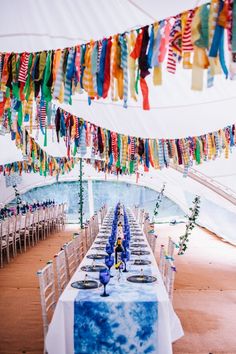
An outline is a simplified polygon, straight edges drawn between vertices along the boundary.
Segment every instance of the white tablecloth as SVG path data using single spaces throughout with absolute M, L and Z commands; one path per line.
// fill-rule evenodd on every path
M 59 299 L 50 325 L 46 340 L 46 347 L 49 354 L 70 354 L 74 353 L 74 303 L 79 291 L 84 293 L 83 295 L 89 291 L 101 293 L 102 289 L 101 288 L 93 290 L 78 290 L 71 287 L 71 283 L 78 280 L 84 279 L 85 273 L 79 269 L 84 265 L 91 264 L 93 261 L 85 256 L 80 266 L 75 273 Z M 151 290 L 156 292 L 158 304 L 158 316 L 156 352 L 158 354 L 172 354 L 172 343 L 184 335 L 181 324 L 173 309 L 172 305 L 169 299 L 153 254 L 152 251 L 150 255 L 143 257 L 151 260 L 151 274 L 155 275 L 158 281 L 152 284 Z M 100 301 L 117 301 L 117 295 L 112 298 L 112 282 L 111 280 L 107 287 L 108 293 L 111 292 L 111 296 L 107 298 L 100 298 Z M 130 265 L 131 273 L 135 271 L 136 275 L 140 270 L 140 266 Z M 137 284 L 129 283 L 129 287 L 135 289 L 135 287 L 144 289 L 143 284 Z M 123 284 L 127 284 L 126 277 L 131 274 L 123 272 L 121 281 L 126 282 Z M 122 296 L 122 285 L 120 297 L 123 301 L 127 301 L 127 294 L 123 293 Z M 89 278 L 98 277 L 98 273 L 88 273 Z M 144 249 L 151 251 L 149 246 L 145 237 L 144 236 L 144 241 L 148 246 Z M 100 252 L 90 249 L 87 254 L 94 253 L 94 252 L 99 253 Z M 104 220 L 106 222 L 109 218 L 109 214 Z M 144 271 L 145 274 L 145 267 L 143 267 Z M 112 270 L 114 275 L 115 270 Z

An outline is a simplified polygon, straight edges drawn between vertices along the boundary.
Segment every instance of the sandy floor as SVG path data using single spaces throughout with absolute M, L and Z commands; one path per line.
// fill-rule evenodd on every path
M 184 256 L 175 256 L 177 269 L 174 298 L 174 307 L 181 320 L 186 335 L 174 344 L 174 354 L 210 354 L 236 354 L 236 248 L 224 242 L 202 229 L 196 228 L 192 234 L 189 248 Z M 37 354 L 42 353 L 43 344 L 41 315 L 38 285 L 36 271 L 50 259 L 71 236 L 76 227 L 69 226 L 64 232 L 52 235 L 46 240 L 41 242 L 35 247 L 20 255 L 4 268 L 0 270 L 0 354 L 32 353 Z M 167 242 L 167 236 L 178 237 L 184 229 L 184 225 L 170 226 L 162 225 L 158 227 L 159 235 L 157 249 L 158 254 L 160 244 Z
M 175 283 L 174 302 L 174 307 L 181 320 L 185 332 L 185 336 L 174 344 L 174 353 L 177 354 L 206 354 L 210 353 L 215 354 L 236 354 L 236 247 L 222 241 L 218 238 L 203 229 L 196 228 L 190 238 L 189 247 L 183 256 L 175 255 L 175 261 L 177 268 Z M 158 231 L 159 237 L 157 247 L 157 253 L 160 245 L 167 243 L 167 236 L 171 236 L 177 241 L 184 228 L 183 223 L 175 226 L 159 226 Z

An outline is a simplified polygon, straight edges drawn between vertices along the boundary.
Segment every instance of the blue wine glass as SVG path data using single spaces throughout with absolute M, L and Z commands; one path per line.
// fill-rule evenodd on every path
M 122 242 L 122 244 L 125 250 L 128 248 L 129 248 L 129 241 L 127 239 L 123 239 Z
M 114 256 L 110 255 L 108 256 L 106 256 L 105 259 L 105 263 L 108 268 L 109 268 L 110 276 L 110 277 L 114 277 L 111 275 L 111 271 L 110 270 L 113 265 L 114 265 Z
M 113 249 L 110 244 L 107 244 L 106 247 L 106 252 L 109 256 L 113 253 Z
M 121 259 L 123 262 L 125 266 L 124 270 L 122 271 L 124 272 L 128 272 L 127 267 L 126 269 L 127 261 L 129 261 L 130 257 L 130 254 L 128 250 L 124 250 L 121 254 Z
M 106 293 L 106 285 L 109 283 L 110 279 L 110 273 L 108 269 L 101 269 L 99 273 L 99 279 L 101 283 L 102 283 L 104 287 L 104 290 L 103 293 L 99 296 L 106 297 L 110 295 Z

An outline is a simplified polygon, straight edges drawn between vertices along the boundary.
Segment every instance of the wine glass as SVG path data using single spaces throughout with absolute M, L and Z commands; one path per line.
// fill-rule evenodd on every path
M 113 249 L 110 243 L 108 244 L 106 244 L 106 252 L 109 256 L 113 253 Z
M 121 258 L 125 266 L 124 270 L 122 271 L 124 272 L 128 272 L 127 267 L 126 269 L 127 261 L 129 261 L 130 257 L 130 254 L 128 250 L 124 250 L 121 254 Z
M 108 268 L 109 268 L 110 276 L 110 277 L 114 277 L 111 275 L 111 271 L 110 270 L 113 265 L 114 265 L 114 256 L 110 255 L 108 256 L 106 256 L 105 259 L 105 263 Z
M 125 250 L 129 248 L 129 241 L 127 239 L 123 239 L 122 242 L 123 247 Z
M 99 296 L 106 297 L 110 295 L 106 293 L 106 286 L 110 280 L 110 273 L 108 269 L 101 269 L 99 273 L 99 278 L 100 282 L 104 285 L 104 289 L 103 293 Z

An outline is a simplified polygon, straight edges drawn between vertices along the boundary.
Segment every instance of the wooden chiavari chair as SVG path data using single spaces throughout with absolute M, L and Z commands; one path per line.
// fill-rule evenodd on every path
M 57 277 L 58 295 L 60 296 L 67 284 L 69 279 L 68 276 L 66 261 L 66 259 L 65 250 L 63 249 L 54 256 L 55 257 L 56 271 Z
M 37 272 L 37 275 L 39 280 L 40 294 L 42 313 L 43 324 L 44 342 L 44 353 L 46 353 L 45 342 L 47 332 L 50 321 L 56 305 L 56 298 L 55 283 L 53 267 L 53 262 L 49 261 L 47 265 L 43 268 Z
M 75 249 L 73 241 L 70 241 L 64 245 L 63 248 L 65 251 L 66 263 L 68 279 L 70 279 L 74 273 L 77 267 L 76 256 Z

